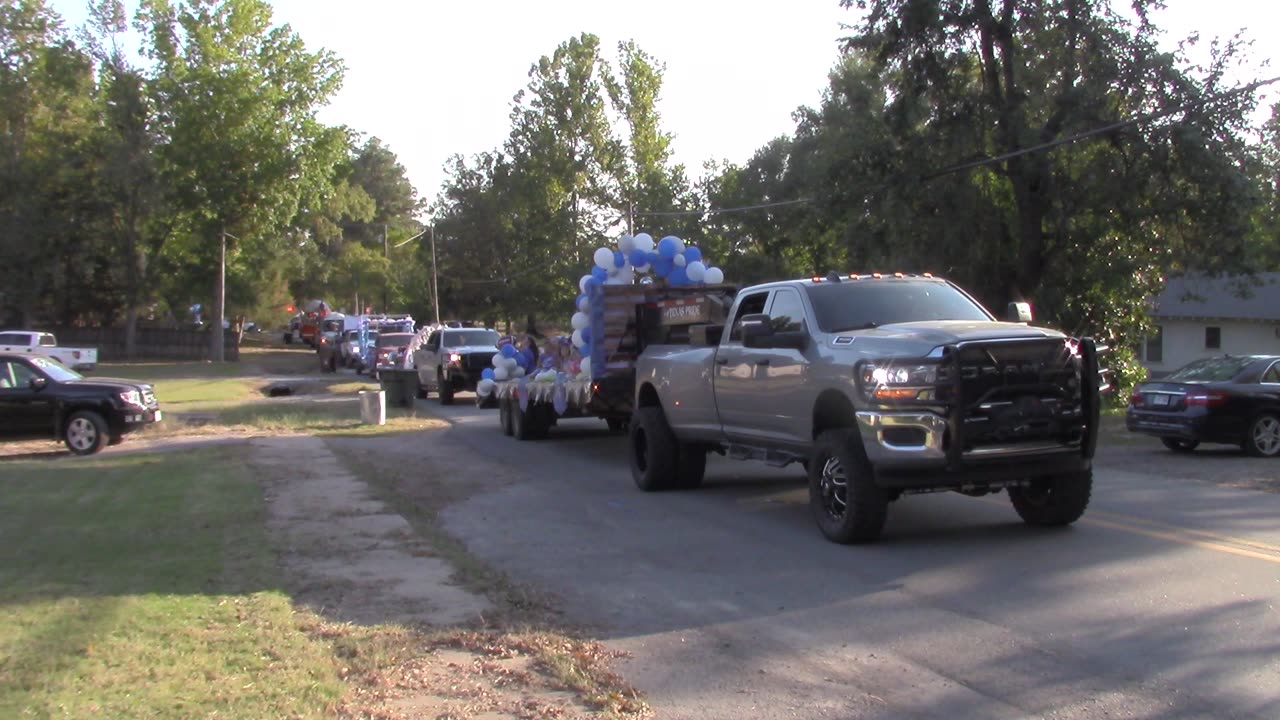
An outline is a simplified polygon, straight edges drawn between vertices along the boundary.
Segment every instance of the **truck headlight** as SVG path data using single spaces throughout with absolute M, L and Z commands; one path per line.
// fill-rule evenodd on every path
M 448 356 L 448 362 L 451 364 L 458 364 L 461 362 L 462 358 L 461 354 L 457 353 L 450 353 Z
M 863 363 L 859 375 L 860 385 L 867 399 L 875 401 L 930 400 L 935 399 L 938 368 L 937 364 L 895 364 L 891 362 Z

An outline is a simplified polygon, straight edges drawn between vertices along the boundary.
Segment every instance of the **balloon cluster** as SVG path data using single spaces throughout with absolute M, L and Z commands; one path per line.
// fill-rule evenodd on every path
M 636 275 L 652 272 L 655 276 L 665 279 L 668 285 L 675 286 L 722 283 L 724 279 L 723 271 L 706 263 L 699 248 L 686 244 L 677 236 L 667 236 L 656 242 L 647 232 L 634 235 L 622 235 L 615 250 L 601 246 L 593 255 L 594 265 L 590 274 L 582 277 L 578 286 L 585 296 L 589 284 L 619 285 L 632 283 Z M 583 299 L 579 295 L 579 306 Z

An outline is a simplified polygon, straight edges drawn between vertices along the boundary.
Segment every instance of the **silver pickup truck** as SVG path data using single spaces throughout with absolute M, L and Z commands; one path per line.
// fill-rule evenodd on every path
M 807 467 L 811 511 L 823 535 L 838 543 L 868 542 L 881 535 L 889 502 L 905 494 L 950 491 L 978 496 L 1007 489 L 1016 511 L 1028 525 L 1064 526 L 1082 517 L 1090 497 L 1102 378 L 1093 341 L 1030 325 L 1029 307 L 1020 303 L 1009 307 L 1023 322 L 1000 322 L 959 287 L 941 278 L 899 274 L 849 275 L 770 283 L 740 290 L 728 314 L 728 325 L 696 328 L 693 345 L 649 346 L 637 360 L 634 411 L 630 426 L 629 452 L 633 479 L 643 491 L 696 487 L 702 483 L 708 451 L 778 465 L 799 462 Z

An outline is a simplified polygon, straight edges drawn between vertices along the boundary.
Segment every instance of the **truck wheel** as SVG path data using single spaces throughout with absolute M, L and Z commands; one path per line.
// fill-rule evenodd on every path
M 1197 441 L 1171 437 L 1162 437 L 1161 440 L 1165 447 L 1172 451 L 1180 453 L 1191 453 L 1199 444 Z
M 1270 414 L 1263 414 L 1253 420 L 1248 429 L 1243 447 L 1247 454 L 1259 457 L 1273 457 L 1280 456 L 1280 418 Z
M 454 396 L 454 390 L 450 381 L 446 380 L 442 373 L 438 373 L 438 394 L 441 405 L 452 405 Z
M 1028 487 L 1009 487 L 1009 496 L 1016 511 L 1026 524 L 1036 526 L 1063 526 L 1073 523 L 1082 516 L 1090 500 L 1092 485 L 1092 469 L 1077 472 L 1067 473 L 1038 480 Z
M 514 426 L 513 413 L 517 408 L 514 407 L 514 401 L 510 398 L 502 398 L 499 402 L 499 417 L 502 430 L 505 436 L 512 436 L 514 433 Z
M 71 453 L 78 455 L 90 455 L 99 451 L 108 444 L 110 438 L 107 424 L 100 414 L 95 412 L 82 410 L 72 414 L 64 427 L 64 441 Z
M 808 468 L 810 507 L 819 529 L 828 540 L 843 544 L 863 543 L 875 540 L 880 535 L 886 520 L 888 497 L 884 490 L 875 485 L 872 467 L 855 430 L 835 429 L 823 432 L 818 438 Z
M 667 423 L 660 407 L 641 407 L 636 410 L 630 423 L 629 444 L 630 465 L 633 479 L 638 488 L 647 492 L 664 490 L 675 486 L 678 447 L 676 440 Z M 705 464 L 705 453 L 702 460 Z
M 701 486 L 705 475 L 707 452 L 705 448 L 678 443 L 679 448 L 676 460 L 676 474 L 675 487 L 682 489 L 694 489 Z

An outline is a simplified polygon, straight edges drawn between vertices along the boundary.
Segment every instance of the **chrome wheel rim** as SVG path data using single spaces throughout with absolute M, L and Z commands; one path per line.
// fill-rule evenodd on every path
M 98 432 L 96 426 L 86 418 L 75 418 L 69 423 L 67 431 L 67 442 L 74 450 L 88 450 L 94 446 L 98 438 Z
M 1269 416 L 1260 419 L 1254 424 L 1252 432 L 1252 440 L 1262 455 L 1269 456 L 1280 454 L 1280 420 Z
M 848 480 L 846 471 L 838 457 L 829 457 L 824 463 L 821 472 L 820 487 L 823 509 L 830 518 L 836 520 L 841 520 L 847 511 L 848 503 Z

